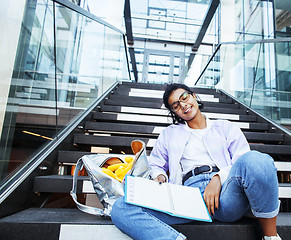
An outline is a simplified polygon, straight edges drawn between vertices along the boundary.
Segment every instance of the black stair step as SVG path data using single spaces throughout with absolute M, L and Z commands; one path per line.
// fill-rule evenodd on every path
M 76 151 L 58 151 L 58 162 L 63 163 L 76 163 L 78 159 L 85 155 L 94 154 L 90 152 Z
M 121 123 L 103 122 L 96 122 L 88 121 L 86 122 L 85 123 L 85 130 L 89 131 L 110 132 L 118 132 L 141 134 L 152 134 L 156 135 L 160 133 L 165 127 L 160 127 L 148 125 L 132 124 Z M 268 129 L 268 124 L 258 123 L 251 123 L 250 122 L 249 127 L 244 128 L 244 127 L 240 128 L 243 129 L 253 131 L 267 131 Z
M 275 145 L 267 144 L 269 145 L 257 144 L 252 144 L 254 143 L 250 144 L 250 148 L 253 150 L 255 150 L 273 155 L 281 155 L 279 154 L 286 155 L 291 155 L 291 146 L 285 145 Z M 85 155 L 93 154 L 97 154 L 95 153 L 86 152 L 70 151 L 59 151 L 58 156 L 58 162 L 65 163 L 76 163 L 78 159 Z
M 72 183 L 73 177 L 69 175 L 48 175 L 46 176 L 36 176 L 34 179 L 33 191 L 36 192 L 57 193 L 69 193 L 72 189 Z M 77 193 L 82 193 L 83 191 L 83 182 L 86 181 L 90 182 L 90 178 L 87 176 L 78 176 L 77 189 Z
M 109 112 L 120 112 L 122 111 L 120 110 L 125 109 L 128 107 L 140 109 L 138 108 L 148 109 L 150 113 L 151 111 L 151 109 L 156 109 L 161 110 L 161 113 L 160 115 L 164 115 L 166 114 L 161 114 L 164 113 L 164 112 L 168 113 L 168 111 L 166 108 L 156 107 L 152 107 L 148 106 L 145 104 L 134 104 L 125 106 L 120 104 L 118 105 L 120 106 L 114 105 L 112 105 L 106 104 L 99 107 L 100 111 Z M 205 107 L 201 110 L 202 114 L 203 112 L 222 113 L 232 114 L 245 115 L 247 114 L 246 111 L 238 109 L 221 108 L 209 107 Z M 125 112 L 127 112 L 125 110 L 121 112 Z
M 246 137 L 249 142 L 282 142 L 284 141 L 284 137 L 283 134 L 272 133 L 268 133 L 250 132 L 244 132 L 245 137 Z
M 58 153 L 58 157 L 57 161 L 60 163 L 69 163 L 71 165 L 75 164 L 79 159 L 85 155 L 94 155 L 98 153 L 85 152 L 73 151 L 66 151 L 60 150 Z M 129 153 L 129 155 L 133 155 L 133 153 Z M 106 153 L 101 153 L 104 154 Z M 110 152 L 109 154 L 111 154 Z M 121 155 L 123 155 L 122 153 Z
M 132 124 L 120 123 L 100 122 L 91 122 L 87 121 L 89 122 L 85 122 L 85 130 L 111 132 L 123 132 L 127 133 L 146 134 L 152 134 L 156 135 L 160 133 L 160 131 L 155 131 L 155 129 L 164 129 L 164 127 L 157 128 L 156 126 L 144 125 Z
M 131 88 L 136 88 L 153 90 L 157 90 L 164 91 L 166 86 L 166 84 L 158 84 L 142 83 L 124 82 L 123 81 L 121 85 L 118 86 L 122 89 Z M 217 92 L 217 90 L 216 89 L 206 88 L 194 87 L 190 87 L 193 92 L 200 94 L 212 94 Z
M 250 147 L 252 150 L 256 150 L 264 153 L 268 153 L 268 154 L 277 156 L 278 155 L 286 155 L 291 156 L 291 146 L 287 145 L 282 145 L 266 144 L 262 144 L 252 143 L 251 142 Z M 92 154 L 96 154 L 94 153 L 87 152 L 69 151 L 59 151 L 58 156 L 58 162 L 69 163 L 76 163 L 78 159 L 84 155 Z M 127 140 L 127 144 L 131 141 Z M 127 147 L 131 146 L 123 144 Z M 146 148 L 150 149 L 149 147 Z
M 160 104 L 162 107 L 163 102 L 161 98 L 153 98 L 141 97 L 129 96 L 125 96 L 117 94 L 111 94 L 108 99 L 115 100 L 115 101 L 119 101 L 119 103 L 122 103 L 127 101 L 130 102 L 154 102 Z
M 158 90 L 164 90 L 166 86 L 166 84 L 158 84 L 144 83 L 128 82 L 121 82 L 123 83 L 118 86 L 120 87 L 137 88 L 143 89 Z
M 137 137 L 111 136 L 103 136 L 89 135 L 79 134 L 75 134 L 74 137 L 74 143 L 77 144 L 87 145 L 94 146 L 110 147 L 119 146 L 126 147 L 130 147 L 132 141 L 138 139 L 136 138 Z M 140 140 L 144 141 L 146 145 L 149 141 L 149 138 L 137 138 Z
M 127 147 L 130 146 L 131 142 L 137 138 L 136 136 L 107 136 L 91 135 L 79 134 L 75 134 L 74 137 L 74 143 L 77 144 L 87 145 L 94 146 L 104 146 L 108 147 L 119 146 Z M 268 143 L 279 142 L 283 141 L 283 137 L 282 134 L 266 133 L 248 132 L 244 132 L 246 139 L 250 142 Z M 143 141 L 144 141 L 148 148 L 152 148 L 155 141 L 155 138 L 138 138 L 139 139 Z
M 78 239 L 109 239 L 128 240 L 128 238 L 114 227 L 110 218 L 96 216 L 84 213 L 77 209 L 34 208 L 30 208 L 4 218 L 0 219 L 0 225 L 1 239 L 18 240 L 57 240 L 61 239 L 61 235 L 67 231 L 71 231 L 75 238 L 78 236 Z M 260 229 L 259 223 L 256 219 L 244 218 L 240 220 L 232 223 L 224 223 L 216 221 L 210 223 L 195 221 L 188 224 L 183 224 L 173 225 L 174 228 L 186 235 L 189 240 L 197 239 L 198 235 L 200 240 L 215 240 L 219 239 L 236 240 L 255 240 L 259 239 Z M 279 213 L 277 220 L 277 230 L 282 239 L 289 239 L 291 232 L 291 213 Z
M 132 97 L 124 96 L 119 98 L 119 97 L 112 96 L 111 98 L 105 100 L 105 104 L 107 105 L 111 105 L 120 106 L 120 105 L 125 106 L 140 107 L 157 108 L 161 108 L 163 104 L 161 100 L 156 101 L 152 101 L 152 99 L 149 101 L 146 100 L 146 98 L 142 98 L 143 100 L 138 102 L 135 98 L 137 97 Z M 203 101 L 204 105 L 204 107 L 226 108 L 233 109 L 239 109 L 239 105 L 237 104 L 224 103 L 208 102 Z
M 1 231 L 0 240 L 54 240 L 77 239 L 106 239 L 106 233 L 110 240 L 111 239 L 129 240 L 125 238 L 123 234 L 112 234 L 106 231 L 117 231 L 109 218 L 100 217 L 84 213 L 77 209 L 67 209 L 45 208 L 30 208 L 7 217 L 0 219 L 0 233 Z M 69 237 L 61 236 L 66 228 L 64 227 L 71 227 L 70 231 L 74 233 Z M 104 229 L 103 226 L 110 226 L 111 228 Z M 103 236 L 98 236 L 98 231 L 101 235 L 104 232 Z M 89 233 L 87 233 L 88 229 L 88 225 L 90 225 Z M 96 233 L 96 227 L 99 228 Z M 81 229 L 84 225 L 85 229 Z
M 114 94 L 110 94 L 109 99 L 120 101 L 120 103 L 121 103 L 127 100 L 128 101 L 145 102 L 154 102 L 162 104 L 163 103 L 162 98 L 158 98 L 144 97 L 129 96 L 125 96 L 121 94 L 113 93 Z M 221 98 L 217 100 L 219 102 L 214 102 L 209 100 L 204 100 L 203 103 L 205 104 L 212 103 L 216 103 L 217 106 L 218 104 L 219 103 L 229 104 L 233 104 L 233 103 L 232 99 L 229 99 Z
M 253 150 L 256 150 L 260 152 L 267 153 L 271 155 L 286 155 L 291 156 L 291 145 L 281 145 L 263 144 L 250 144 L 250 148 Z
M 93 115 L 93 119 L 98 120 L 106 120 L 117 121 L 117 120 L 125 122 L 145 123 L 149 123 L 162 125 L 166 125 L 170 123 L 171 123 L 171 118 L 166 116 L 154 116 L 141 114 L 121 113 L 113 113 L 95 112 Z M 205 113 L 205 115 L 209 117 L 211 119 L 225 119 L 233 121 L 250 122 L 255 122 L 256 120 L 256 116 L 248 115 L 234 115 L 230 117 L 227 115 L 219 114 Z M 212 115 L 216 115 L 214 117 L 210 116 Z
M 143 107 L 154 108 L 158 108 L 158 109 L 162 107 L 162 102 L 151 102 L 153 101 L 144 102 L 128 100 L 123 101 L 119 100 L 116 98 L 112 99 L 106 99 L 104 103 L 106 105 L 120 106 L 120 105 L 124 106 L 137 107 Z
M 152 101 L 160 100 L 158 101 L 162 102 L 162 96 L 161 98 L 151 97 L 150 95 L 148 96 L 140 96 L 138 97 L 134 96 L 130 96 L 125 92 L 119 91 L 121 92 L 115 91 L 117 92 L 112 93 L 109 98 L 111 99 L 114 98 L 131 97 L 141 99 L 139 100 Z M 214 100 L 214 101 L 218 101 L 220 103 L 227 103 L 232 104 L 233 102 L 233 100 L 232 99 L 221 96 L 218 98 L 214 98 L 218 100 Z M 201 97 L 203 102 L 212 102 L 211 99 L 207 99 L 203 100 L 203 97 Z M 136 99 L 136 101 L 140 101 L 138 100 Z M 145 100 L 146 99 L 148 100 Z
M 137 89 L 140 90 L 144 90 L 145 93 L 148 90 L 152 90 L 157 91 L 156 94 L 159 90 L 163 95 L 164 90 L 154 89 L 146 89 L 135 87 L 129 87 L 120 85 L 116 90 L 115 93 L 123 95 L 127 95 L 130 93 L 128 92 L 133 92 Z M 206 89 L 206 90 L 202 88 L 191 88 L 193 92 L 199 95 L 200 94 L 207 95 L 211 95 L 218 98 L 224 98 L 226 97 L 219 92 L 213 89 Z
M 69 193 L 72 189 L 73 176 L 67 175 L 50 175 L 46 176 L 41 176 L 35 177 L 34 182 L 34 192 L 43 193 Z M 91 185 L 90 177 L 86 176 L 78 176 L 77 194 L 78 193 L 95 193 L 92 186 L 89 189 L 88 185 L 84 191 L 83 190 L 84 182 L 85 182 Z M 291 189 L 291 183 L 280 183 L 278 188 L 286 188 Z
M 160 117 L 154 116 L 154 118 L 149 118 L 151 119 L 145 118 L 141 115 L 138 117 L 133 114 L 123 114 L 122 116 L 115 113 L 109 113 L 95 112 L 93 115 L 93 119 L 99 121 L 99 120 L 104 121 L 104 120 L 108 121 L 115 122 L 117 121 L 121 123 L 124 122 L 139 124 L 143 123 L 148 124 L 153 124 L 162 126 L 166 126 L 170 124 L 171 122 L 170 118 L 168 122 L 165 122 L 165 117 Z M 132 116 L 127 116 L 130 115 Z

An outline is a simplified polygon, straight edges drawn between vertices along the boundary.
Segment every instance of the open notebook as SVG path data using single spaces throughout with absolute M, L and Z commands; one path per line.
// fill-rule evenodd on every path
M 210 216 L 200 191 L 199 188 L 195 188 L 167 183 L 160 184 L 157 182 L 143 178 L 136 177 L 130 176 L 126 176 L 125 187 L 125 202 L 136 205 L 160 211 L 174 216 L 196 220 L 202 221 L 213 222 Z

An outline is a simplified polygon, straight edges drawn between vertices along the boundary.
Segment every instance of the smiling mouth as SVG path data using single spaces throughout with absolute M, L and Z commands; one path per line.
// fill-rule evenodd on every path
M 187 114 L 190 110 L 191 112 L 191 108 L 193 107 L 188 107 L 184 112 L 184 114 Z

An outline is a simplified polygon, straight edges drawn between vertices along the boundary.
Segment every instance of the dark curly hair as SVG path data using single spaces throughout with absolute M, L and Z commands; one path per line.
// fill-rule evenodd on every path
M 165 91 L 163 95 L 163 102 L 166 108 L 169 110 L 169 114 L 172 119 L 173 123 L 173 124 L 184 123 L 185 123 L 185 121 L 174 113 L 171 109 L 171 106 L 170 106 L 168 101 L 170 96 L 172 93 L 174 91 L 178 89 L 183 89 L 187 91 L 192 95 L 196 95 L 195 94 L 187 85 L 179 83 L 174 83 L 172 84 L 168 84 L 165 89 Z M 198 96 L 197 102 L 200 110 L 201 109 L 203 108 L 203 104 L 199 97 Z

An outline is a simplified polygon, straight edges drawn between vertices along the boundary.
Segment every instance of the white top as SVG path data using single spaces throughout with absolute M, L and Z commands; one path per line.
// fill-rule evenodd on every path
M 204 143 L 203 138 L 204 134 L 209 130 L 213 122 L 204 116 L 206 119 L 206 128 L 202 129 L 193 129 L 188 126 L 186 122 L 185 126 L 184 126 L 186 130 L 191 132 L 190 138 L 189 138 L 187 143 L 185 146 L 182 157 L 180 161 L 182 172 L 182 177 L 184 177 L 187 173 L 195 168 L 200 166 L 207 165 L 216 166 L 216 165 L 210 156 L 208 152 Z M 221 172 L 216 173 L 220 176 L 221 184 L 223 184 L 226 179 L 228 174 L 224 174 Z
M 206 132 L 209 128 L 211 123 L 207 119 L 206 121 L 206 125 L 207 127 L 203 129 L 190 129 L 186 122 L 185 127 L 186 130 L 191 132 L 190 138 L 189 138 L 187 143 L 186 143 L 182 157 L 180 161 L 181 166 L 182 170 L 182 175 L 183 177 L 190 171 L 196 167 L 198 167 L 204 165 L 209 165 L 216 166 L 212 159 L 211 158 L 207 150 L 203 141 L 203 137 Z

